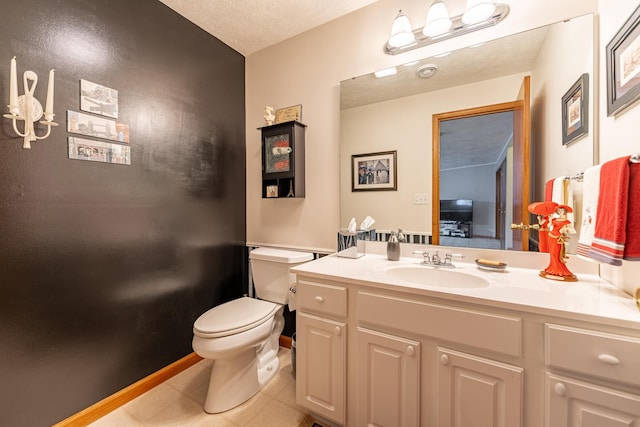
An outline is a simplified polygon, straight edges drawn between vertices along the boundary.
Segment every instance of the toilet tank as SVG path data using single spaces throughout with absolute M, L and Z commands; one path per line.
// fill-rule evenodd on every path
M 313 254 L 309 253 L 287 250 L 261 247 L 252 250 L 249 254 L 252 276 L 256 294 L 258 298 L 280 304 L 286 304 L 288 299 L 288 292 L 290 287 L 295 281 L 295 275 L 288 272 L 290 267 L 291 268 L 309 261 L 313 259 Z

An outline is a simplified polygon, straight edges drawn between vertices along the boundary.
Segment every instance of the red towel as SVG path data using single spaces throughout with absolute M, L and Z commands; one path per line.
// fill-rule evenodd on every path
M 555 179 L 551 179 L 546 182 L 545 186 L 545 190 L 544 201 L 548 202 L 552 201 L 553 187 Z
M 629 197 L 627 218 L 626 239 L 624 251 L 624 259 L 632 261 L 640 261 L 640 163 L 629 163 Z
M 600 179 L 600 187 L 598 201 L 598 215 L 591 249 L 589 253 L 589 257 L 611 265 L 622 265 L 626 240 L 628 204 L 629 198 L 629 161 L 630 155 L 607 162 L 602 165 Z

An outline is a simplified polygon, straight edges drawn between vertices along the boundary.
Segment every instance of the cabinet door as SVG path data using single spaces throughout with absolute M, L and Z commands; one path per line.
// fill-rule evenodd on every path
M 357 425 L 364 427 L 418 427 L 420 423 L 420 343 L 415 341 L 385 334 L 358 327 L 358 404 Z
M 297 344 L 296 400 L 298 404 L 318 414 L 341 424 L 345 423 L 346 353 L 346 337 L 347 331 L 345 323 L 325 319 L 302 313 L 298 311 L 297 318 Z
M 483 358 L 438 347 L 438 413 L 439 427 L 515 427 L 522 425 L 523 384 L 523 372 L 522 368 Z
M 618 391 L 563 377 L 547 374 L 546 381 L 546 427 L 630 427 L 640 425 L 640 396 L 623 393 Z

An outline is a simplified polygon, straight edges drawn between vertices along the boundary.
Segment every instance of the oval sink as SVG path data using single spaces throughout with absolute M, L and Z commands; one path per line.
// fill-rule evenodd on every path
M 401 281 L 419 285 L 442 288 L 481 288 L 489 286 L 489 282 L 483 278 L 458 271 L 433 268 L 417 265 L 401 266 L 387 268 L 384 274 L 389 277 Z

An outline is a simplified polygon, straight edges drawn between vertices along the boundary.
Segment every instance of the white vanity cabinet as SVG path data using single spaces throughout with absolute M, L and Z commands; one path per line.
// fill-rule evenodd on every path
M 615 427 L 640 425 L 640 396 L 623 390 L 640 386 L 640 339 L 618 334 L 605 333 L 588 329 L 570 327 L 554 324 L 545 324 L 545 362 L 547 369 L 568 371 L 573 377 L 546 372 L 546 427 L 564 426 L 587 427 Z
M 445 427 L 470 426 L 501 427 L 522 426 L 523 387 L 523 368 L 502 363 L 492 360 L 443 348 L 438 348 L 438 426 Z
M 357 373 L 358 401 L 357 426 L 377 426 L 420 427 L 420 367 L 421 351 L 420 342 L 363 328 L 358 326 L 357 331 L 358 360 Z
M 389 266 L 388 262 L 372 256 L 369 260 L 344 260 L 326 257 L 293 269 L 298 278 L 297 344 L 298 358 L 297 403 L 333 425 L 355 427 L 640 427 L 640 318 L 632 300 L 619 296 L 604 283 L 585 280 L 571 288 L 541 279 L 536 272 L 511 271 L 507 274 L 485 273 L 497 282 L 487 289 L 446 291 L 399 284 L 383 278 L 378 265 Z
M 334 286 L 312 282 L 299 281 L 297 288 L 297 299 L 298 307 L 296 321 L 297 337 L 296 352 L 296 397 L 297 403 L 313 412 L 344 426 L 346 420 L 346 372 L 347 328 L 344 320 L 347 314 L 347 291 L 345 287 Z
M 476 425 L 486 427 L 517 427 L 522 425 L 523 369 L 489 358 L 485 358 L 439 346 L 441 344 L 484 352 L 502 353 L 509 361 L 521 356 L 522 340 L 522 322 L 518 316 L 481 310 L 474 307 L 460 307 L 419 297 L 375 290 L 356 290 L 357 308 L 355 318 L 359 332 L 358 373 L 359 401 L 357 426 L 378 426 L 383 427 L 402 426 L 435 425 L 439 427 Z M 372 351 L 362 351 L 376 334 L 390 344 L 378 351 L 389 358 L 394 357 L 398 362 L 378 365 L 385 369 L 384 373 L 364 367 L 371 364 Z M 420 377 L 420 369 L 425 370 L 426 383 L 413 385 L 404 378 L 409 369 L 411 365 L 416 379 Z M 410 396 L 406 408 L 401 400 L 392 398 L 392 390 L 377 391 L 375 386 L 400 390 L 402 396 Z M 379 394 L 387 399 L 363 398 L 366 385 L 375 388 L 369 394 Z M 386 418 L 372 416 L 372 409 L 394 415 Z M 385 383 L 376 384 L 372 376 L 386 378 Z M 412 404 L 416 400 L 422 402 L 422 407 L 414 411 Z M 425 347 L 426 357 L 422 358 L 416 351 Z M 366 325 L 368 329 L 366 337 L 360 335 Z M 404 413 L 405 417 L 395 417 L 395 413 Z M 390 342 L 398 344 L 392 351 Z M 413 419 L 417 415 L 416 424 L 408 422 Z M 436 393 L 429 393 L 435 387 Z

